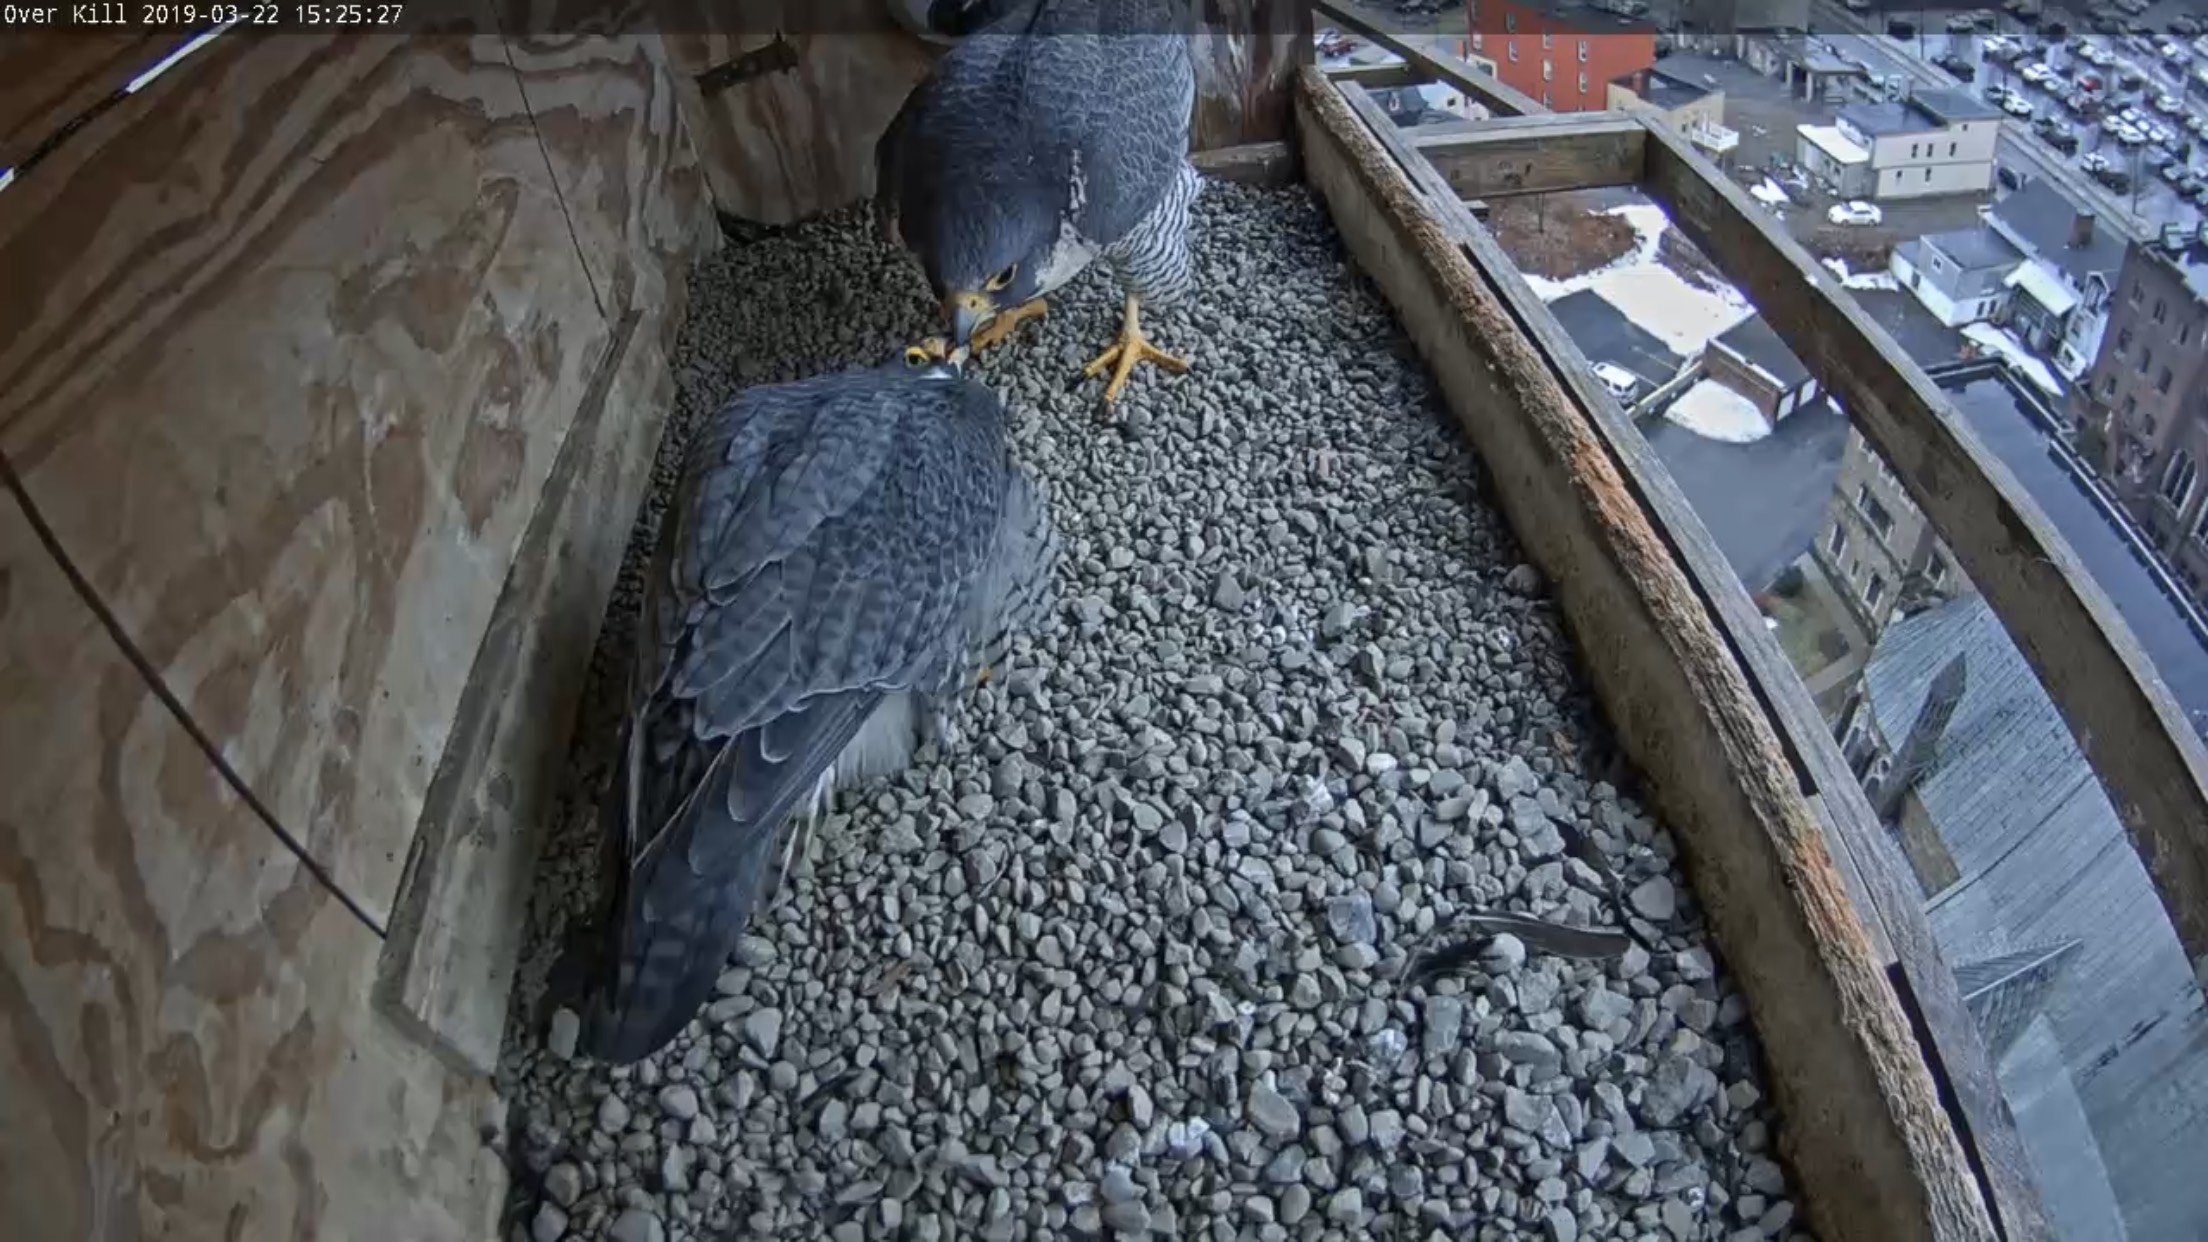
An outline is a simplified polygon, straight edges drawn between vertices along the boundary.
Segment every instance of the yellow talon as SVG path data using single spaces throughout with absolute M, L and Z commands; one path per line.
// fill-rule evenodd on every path
M 985 665 L 978 671 L 976 683 L 977 687 L 987 686 L 992 678 L 992 668 Z
M 1002 341 L 1022 322 L 1028 319 L 1043 317 L 1047 312 L 1045 300 L 1038 298 L 1007 311 L 1000 312 L 973 334 L 970 343 L 970 352 L 977 353 Z
M 1147 341 L 1140 329 L 1138 300 L 1131 292 L 1125 298 L 1122 330 L 1117 343 L 1099 355 L 1084 368 L 1084 377 L 1093 378 L 1110 367 L 1112 375 L 1104 394 L 1105 403 L 1115 402 L 1139 362 L 1149 361 L 1175 374 L 1187 373 L 1189 366 L 1186 360 L 1158 349 Z

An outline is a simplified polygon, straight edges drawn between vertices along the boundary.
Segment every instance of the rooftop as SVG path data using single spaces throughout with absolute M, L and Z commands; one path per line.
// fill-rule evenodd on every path
M 1547 304 L 1549 309 L 1590 362 L 1610 362 L 1633 373 L 1652 388 L 1673 379 L 1684 361 L 1659 339 L 1629 319 L 1623 312 L 1593 289 L 1581 289 Z
M 1929 235 L 1921 239 L 1925 246 L 1935 249 L 1965 271 L 1978 271 L 2012 267 L 2026 258 L 2019 250 L 1993 229 L 1982 226 Z
M 1803 123 L 1797 125 L 1797 133 L 1838 163 L 1849 165 L 1860 164 L 1869 160 L 1869 152 L 1842 133 L 1836 126 Z
M 2006 231 L 2025 251 L 2050 263 L 2081 287 L 2089 276 L 2097 274 L 2111 280 L 2121 267 L 2127 243 L 2095 219 L 2090 240 L 2083 248 L 2070 245 L 2073 230 L 2080 214 L 2091 214 L 2048 180 L 2033 179 L 1985 209 L 1989 223 Z
M 1943 89 L 1926 89 L 1905 100 L 1846 104 L 1839 110 L 1838 117 L 1859 131 L 1872 137 L 1936 131 L 1960 122 L 1998 118 L 2001 114 L 1982 101 L 1961 92 Z
M 2208 245 L 2203 244 L 2199 234 L 2195 232 L 2182 248 L 2173 250 L 2167 246 L 2145 243 L 2141 247 L 2150 252 L 2156 260 L 2165 263 L 2175 271 L 2186 286 L 2188 294 L 2198 301 L 2208 302 Z
M 1662 69 L 1648 69 L 1619 75 L 1612 79 L 1612 83 L 1630 89 L 1644 101 L 1664 111 L 1670 111 L 1699 101 L 1714 93 L 1714 88 L 1675 75 Z
M 1782 389 L 1792 389 L 1810 377 L 1808 371 L 1759 313 L 1750 317 L 1717 337 L 1716 343 L 1774 377 Z
M 2116 607 L 2180 705 L 2197 723 L 2208 722 L 2208 648 L 2195 633 L 2181 608 L 2161 587 L 2131 540 L 2050 450 L 2049 438 L 2032 409 L 2038 399 L 2021 380 L 1980 372 L 1940 378 L 1959 412 L 1985 445 L 2016 477 Z

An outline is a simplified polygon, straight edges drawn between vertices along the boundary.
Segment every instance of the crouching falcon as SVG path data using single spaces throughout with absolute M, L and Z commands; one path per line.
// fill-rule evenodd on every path
M 767 885 L 778 853 L 786 872 L 797 829 L 784 841 L 785 821 L 818 813 L 831 792 L 904 767 L 921 741 L 944 727 L 946 708 L 1002 653 L 1012 634 L 1047 609 L 1057 542 L 1042 496 L 1007 454 L 1007 411 L 990 389 L 958 373 L 965 354 L 934 340 L 886 366 L 749 389 L 705 422 L 693 443 L 649 569 L 616 771 L 601 809 L 610 897 L 595 993 L 585 1005 L 582 1050 L 612 1063 L 631 1063 L 667 1045 L 706 1001 Z
M 1190 215 L 1201 181 L 1187 157 L 1196 80 L 1179 0 L 998 0 L 1004 8 L 947 53 L 908 99 L 877 147 L 878 200 L 886 233 L 918 254 L 958 345 L 984 350 L 1043 308 L 1043 299 L 1101 255 L 1124 290 L 1123 324 L 1117 342 L 1087 365 L 1084 375 L 1110 374 L 1104 399 L 1117 400 L 1136 364 L 1148 361 L 1180 374 L 1188 363 L 1153 346 L 1141 331 L 1140 306 L 1167 303 L 1185 293 L 1191 281 Z

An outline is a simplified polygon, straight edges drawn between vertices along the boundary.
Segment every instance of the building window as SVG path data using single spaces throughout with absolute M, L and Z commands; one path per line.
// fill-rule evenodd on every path
M 1516 16 L 1514 12 L 1506 12 L 1505 17 L 1505 25 L 1506 33 L 1515 33 L 1516 29 Z
M 1589 88 L 1588 75 L 1583 70 L 1577 74 L 1577 90 L 1583 94 L 1587 92 Z
M 2208 506 L 2204 506 L 2192 529 L 2191 536 L 2194 541 L 2204 546 L 2208 546 Z
M 2180 330 L 2177 339 L 2177 344 L 2181 346 L 2188 345 L 2194 324 L 2189 321 L 2180 326 Z
M 1913 143 L 1910 148 L 1910 159 L 1918 158 L 1919 144 Z
M 1866 606 L 1874 609 L 1878 607 L 1886 589 L 1885 579 L 1879 574 L 1873 571 L 1866 584 L 1863 597 Z
M 2165 500 L 2169 501 L 2175 509 L 2182 511 L 2189 501 L 2197 479 L 2197 468 L 2190 455 L 2183 450 L 2177 450 L 2172 455 L 2158 490 Z
M 2165 366 L 2161 370 L 2156 382 L 2156 391 L 2161 394 L 2167 394 L 2170 390 L 2173 379 L 2172 370 Z
M 2104 374 L 2101 379 L 2099 387 L 2100 395 L 2105 398 L 2113 394 L 2114 379 L 2112 375 Z
M 1589 56 L 1589 42 L 1585 39 L 1581 39 L 1577 41 L 1577 54 L 1578 60 L 1582 63 L 1588 62 Z
M 1929 166 L 1924 169 L 1924 175 L 1923 180 L 1929 182 L 1932 178 L 1932 170 Z
M 1550 90 L 1544 87 L 1541 98 L 1544 107 L 1553 107 L 1553 102 Z
M 1474 51 L 1484 51 L 1484 34 L 1480 32 L 1476 31 L 1471 35 L 1471 46 Z
M 1847 532 L 1844 524 L 1836 521 L 1832 529 L 1828 542 L 1828 553 L 1836 562 L 1843 554 L 1847 545 Z
M 1545 32 L 1541 36 L 1541 45 L 1544 50 L 1550 50 L 1553 46 L 1553 33 Z
M 2133 332 L 2128 328 L 2120 330 L 2117 342 L 2117 354 L 2120 356 L 2129 351 L 2133 337 Z
M 1891 537 L 1893 525 L 1892 516 L 1871 493 L 1866 485 L 1859 483 L 1856 506 L 1866 520 L 1873 528 L 1882 541 Z
M 2131 304 L 2135 306 L 2139 305 L 2143 299 L 2143 287 L 2140 281 L 2135 278 L 2128 289 L 2128 298 Z
M 2121 409 L 2121 416 L 2128 419 L 2135 413 L 2137 405 L 2135 394 L 2126 394 Z
M 1950 157 L 1956 156 L 1959 144 L 1951 142 L 1949 148 L 1949 153 Z
M 1945 562 L 1935 553 L 1929 559 L 1926 569 L 1926 578 L 1929 583 L 1936 587 L 1942 584 L 1946 576 L 1947 568 Z
M 2157 298 L 2152 311 L 2152 318 L 2155 323 L 2159 324 L 2165 321 L 2167 307 L 2166 300 L 2162 298 Z
M 2142 348 L 2140 353 L 2139 370 L 2142 375 L 2149 373 L 2152 365 L 2153 351 L 2149 348 Z
M 1507 45 L 1507 60 L 1512 63 L 1517 63 L 1519 59 L 1517 46 L 1514 40 Z
M 1542 59 L 1542 78 L 1544 82 L 1553 80 L 1553 62 L 1546 58 Z

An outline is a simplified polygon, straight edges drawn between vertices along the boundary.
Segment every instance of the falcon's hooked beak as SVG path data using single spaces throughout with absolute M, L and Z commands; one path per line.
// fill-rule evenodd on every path
M 944 312 L 951 325 L 953 343 L 960 347 L 971 347 L 974 334 L 998 313 L 995 304 L 984 294 L 969 291 L 955 294 L 944 302 Z

